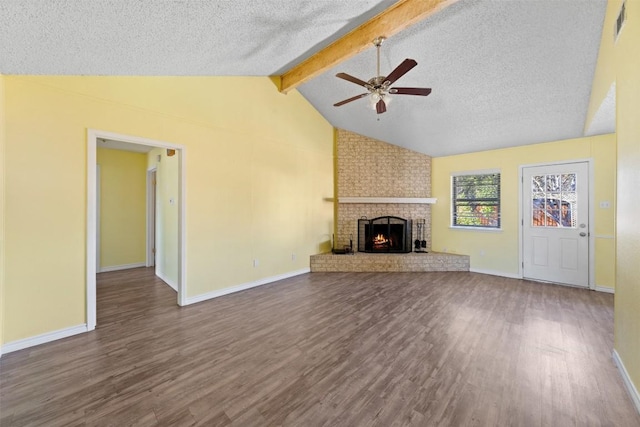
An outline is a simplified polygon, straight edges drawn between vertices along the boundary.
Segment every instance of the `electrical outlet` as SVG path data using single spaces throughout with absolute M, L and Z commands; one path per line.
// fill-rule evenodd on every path
M 608 201 L 601 201 L 599 205 L 600 207 L 601 208 L 606 209 L 610 208 L 610 202 Z
M 259 266 L 259 261 L 258 259 L 254 259 L 253 262 L 253 264 L 254 268 Z

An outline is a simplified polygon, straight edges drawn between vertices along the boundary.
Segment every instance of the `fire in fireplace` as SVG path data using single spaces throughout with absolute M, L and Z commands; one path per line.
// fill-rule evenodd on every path
M 388 252 L 406 253 L 411 252 L 412 248 L 411 243 L 411 220 L 408 220 L 393 216 L 385 216 L 372 219 L 362 218 L 358 220 L 358 251 L 363 252 Z

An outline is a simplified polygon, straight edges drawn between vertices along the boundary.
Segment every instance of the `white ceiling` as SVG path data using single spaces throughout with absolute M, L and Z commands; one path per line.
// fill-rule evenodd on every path
M 405 58 L 414 58 L 419 65 L 399 80 L 395 86 L 432 87 L 430 96 L 396 96 L 386 113 L 377 116 L 362 99 L 340 107 L 331 106 L 336 102 L 364 92 L 361 87 L 334 77 L 340 70 L 367 81 L 375 75 L 375 51 L 373 47 L 299 87 L 300 91 L 332 125 L 434 156 L 438 156 L 565 139 L 583 136 L 587 111 L 607 0 L 461 0 L 443 11 L 388 39 L 382 46 L 381 74 L 387 74 Z M 92 1 L 62 0 L 5 0 L 0 3 L 0 74 L 122 75 L 275 75 L 283 72 L 393 4 L 395 0 L 215 0 L 114 0 Z M 615 125 L 615 110 L 604 106 L 599 113 L 596 132 L 609 132 Z
M 113 149 L 118 150 L 134 152 L 139 153 L 147 153 L 154 149 L 154 146 L 145 145 L 133 143 L 101 138 L 97 140 L 97 148 Z

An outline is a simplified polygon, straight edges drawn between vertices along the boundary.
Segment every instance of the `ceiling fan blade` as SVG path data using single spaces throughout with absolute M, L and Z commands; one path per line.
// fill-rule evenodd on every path
M 370 93 L 363 93 L 365 94 L 361 94 L 339 102 L 333 105 L 337 107 L 356 100 L 367 96 Z
M 432 90 L 431 88 L 419 88 L 399 87 L 391 88 L 389 90 L 390 95 L 391 94 L 414 95 L 426 96 L 430 94 Z
M 388 75 L 385 80 L 384 83 L 388 85 L 392 84 L 409 71 L 417 65 L 417 63 L 415 60 L 407 58 Z
M 345 73 L 339 73 L 335 75 L 337 77 L 348 81 L 359 85 L 365 87 L 369 84 L 368 83 L 362 80 Z
M 381 98 L 376 105 L 376 110 L 377 114 L 380 114 L 386 112 L 386 105 L 385 103 Z

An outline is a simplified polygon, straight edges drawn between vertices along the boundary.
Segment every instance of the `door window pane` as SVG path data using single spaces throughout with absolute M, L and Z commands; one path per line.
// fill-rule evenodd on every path
M 532 214 L 531 225 L 535 227 L 553 227 L 576 228 L 577 199 L 576 176 L 575 172 L 567 174 L 552 174 L 532 176 L 531 187 L 531 210 Z

